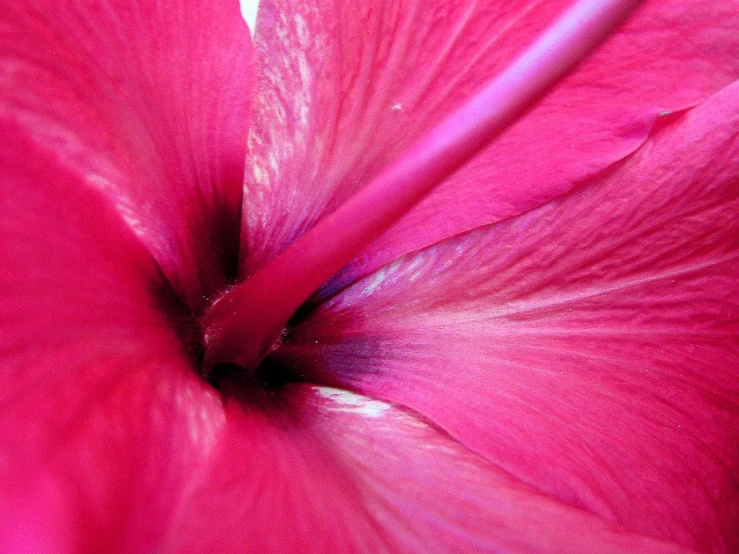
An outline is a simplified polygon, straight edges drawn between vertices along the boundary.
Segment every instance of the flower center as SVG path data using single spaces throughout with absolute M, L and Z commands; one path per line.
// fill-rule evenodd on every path
M 610 33 L 637 4 L 639 0 L 581 0 L 568 10 L 512 64 L 474 96 L 406 150 L 397 160 L 334 212 L 328 215 L 251 277 L 226 292 L 209 307 L 203 318 L 205 356 L 203 371 L 210 376 L 221 372 L 242 371 L 253 375 L 269 352 L 276 348 L 292 315 L 319 287 L 343 267 L 443 181 L 467 162 L 511 124 Z

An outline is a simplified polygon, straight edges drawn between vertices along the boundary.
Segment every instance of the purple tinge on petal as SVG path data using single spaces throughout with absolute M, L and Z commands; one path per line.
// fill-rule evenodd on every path
M 410 407 L 425 415 L 461 442 L 525 482 L 569 504 L 588 510 L 634 531 L 704 551 L 731 552 L 739 548 L 739 434 L 739 219 L 739 82 L 662 127 L 641 149 L 602 178 L 517 218 L 449 240 L 388 265 L 334 296 L 301 322 L 277 353 L 309 375 Z
M 256 42 L 260 76 L 250 137 L 242 238 L 242 276 L 250 274 L 391 162 L 408 144 L 463 101 L 525 48 L 571 2 L 564 0 L 521 2 L 371 1 L 358 6 L 351 3 L 264 0 Z M 409 214 L 341 275 L 330 289 L 346 283 L 403 254 L 476 227 L 501 220 L 546 203 L 634 151 L 645 140 L 659 114 L 690 107 L 739 76 L 739 40 L 735 31 L 739 16 L 732 1 L 713 2 L 708 6 L 672 0 L 647 2 L 630 21 L 525 118 Z
M 0 10 L 0 116 L 18 123 L 30 137 L 84 176 L 80 186 L 105 196 L 152 253 L 175 289 L 192 311 L 198 312 L 207 299 L 235 275 L 238 252 L 239 220 L 246 134 L 251 104 L 253 54 L 247 27 L 240 16 L 237 0 L 221 2 L 169 0 L 163 2 L 115 1 L 100 3 L 71 3 L 59 0 L 30 1 L 6 0 Z

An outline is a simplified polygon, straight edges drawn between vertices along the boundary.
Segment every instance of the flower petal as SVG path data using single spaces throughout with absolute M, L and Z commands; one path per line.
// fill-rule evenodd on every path
M 229 433 L 221 445 L 218 459 L 201 479 L 201 486 L 183 501 L 181 511 L 164 544 L 164 552 L 242 552 L 245 546 L 256 552 L 536 552 L 548 551 L 597 552 L 683 552 L 679 548 L 627 533 L 623 529 L 543 496 L 457 443 L 422 420 L 391 405 L 337 389 L 299 386 L 284 396 L 280 416 L 256 409 L 242 409 L 234 402 L 227 410 Z
M 450 240 L 395 262 L 344 290 L 311 313 L 284 343 L 280 357 L 310 375 L 405 405 L 425 415 L 464 444 L 544 492 L 624 525 L 628 529 L 704 551 L 725 552 L 739 549 L 739 370 L 739 136 L 739 81 L 700 106 L 666 124 L 634 156 L 597 181 L 518 218 Z
M 252 52 L 248 30 L 240 15 L 237 0 L 216 3 L 204 0 L 126 1 L 71 3 L 63 0 L 7 0 L 0 11 L 0 115 L 21 124 L 36 141 L 55 151 L 65 163 L 85 174 L 84 187 L 104 194 L 154 255 L 176 290 L 196 312 L 205 299 L 235 274 L 246 133 L 251 102 Z
M 430 126 L 452 110 L 516 56 L 569 4 L 570 0 L 467 2 L 378 0 L 357 5 L 329 1 L 311 2 L 267 0 L 262 2 L 256 44 L 261 74 L 250 135 L 242 239 L 242 274 L 250 274 L 365 183 Z M 739 13 L 732 1 L 713 2 L 708 6 L 677 0 L 647 2 L 631 21 L 519 123 L 423 202 L 348 270 L 340 281 L 345 283 L 405 253 L 459 233 L 524 212 L 562 194 L 635 150 L 646 138 L 659 114 L 692 106 L 739 76 Z
M 196 375 L 168 316 L 176 316 L 164 279 L 149 253 L 104 196 L 86 186 L 87 172 L 70 169 L 34 137 L 28 138 L 26 126 L 0 121 L 0 260 L 0 445 L 0 544 L 15 552 L 100 552 L 116 547 L 123 551 L 151 551 L 192 473 L 208 455 L 224 419 L 221 401 Z

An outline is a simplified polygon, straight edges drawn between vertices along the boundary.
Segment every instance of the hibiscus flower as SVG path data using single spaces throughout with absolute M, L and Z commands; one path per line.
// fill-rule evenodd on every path
M 523 117 L 368 246 L 301 307 L 259 368 L 206 367 L 202 324 L 215 300 L 260 270 L 366 184 L 508 64 L 569 5 L 560 0 L 510 2 L 263 0 L 253 45 L 236 3 L 198 0 L 123 1 L 6 0 L 0 7 L 0 351 L 3 385 L 0 394 L 0 538 L 12 551 L 288 552 L 292 551 L 735 552 L 739 547 L 739 153 L 739 9 L 729 0 L 700 5 L 682 0 L 647 1 L 602 46 Z

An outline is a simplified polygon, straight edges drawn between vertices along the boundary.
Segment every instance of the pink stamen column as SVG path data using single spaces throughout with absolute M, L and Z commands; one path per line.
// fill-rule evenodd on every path
M 232 363 L 252 372 L 276 344 L 290 317 L 321 285 L 342 268 L 434 188 L 478 153 L 579 62 L 631 12 L 640 0 L 581 0 L 572 6 L 510 66 L 473 97 L 405 151 L 397 160 L 334 212 L 322 219 L 311 229 L 252 276 L 216 300 L 203 317 L 205 352 L 204 371 L 208 374 L 217 363 Z

